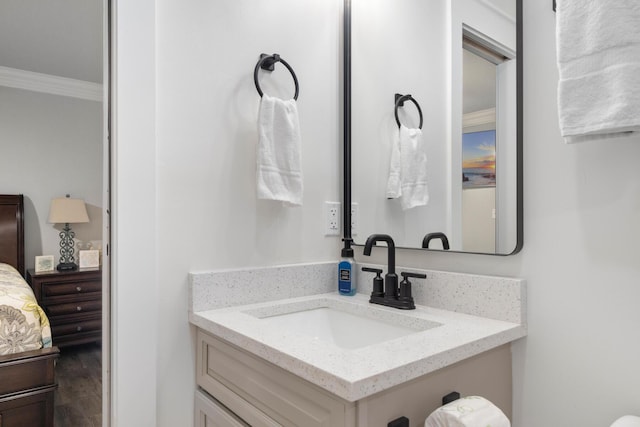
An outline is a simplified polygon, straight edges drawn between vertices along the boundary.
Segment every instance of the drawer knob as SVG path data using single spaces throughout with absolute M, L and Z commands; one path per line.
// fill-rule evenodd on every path
M 76 309 L 78 311 L 82 311 L 82 307 L 81 306 L 77 306 Z
M 81 332 L 83 328 L 81 327 L 83 326 L 77 326 L 76 330 L 77 332 Z
M 78 286 L 76 288 L 77 292 L 81 292 L 82 291 L 82 287 Z

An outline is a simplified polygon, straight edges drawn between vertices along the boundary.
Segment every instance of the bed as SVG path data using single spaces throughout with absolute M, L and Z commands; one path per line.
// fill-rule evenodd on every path
M 57 347 L 51 345 L 51 333 L 49 324 L 45 314 L 37 304 L 30 287 L 23 279 L 25 271 L 24 254 L 24 199 L 22 195 L 0 195 L 0 427 L 27 426 L 53 427 L 54 409 L 53 394 L 57 386 L 55 378 L 55 361 L 59 353 Z

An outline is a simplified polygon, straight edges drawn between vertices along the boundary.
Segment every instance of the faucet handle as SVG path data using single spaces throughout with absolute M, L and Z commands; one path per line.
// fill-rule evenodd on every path
M 383 288 L 384 286 L 384 282 L 380 274 L 384 271 L 381 269 L 363 267 L 361 271 L 376 273 L 376 277 L 373 280 L 373 287 L 371 297 L 384 297 L 384 292 Z
M 406 272 L 401 272 L 401 276 L 404 277 L 399 286 L 399 293 L 398 300 L 407 306 L 406 308 L 411 309 L 415 308 L 414 299 L 413 301 L 411 284 L 408 278 L 426 278 L 426 274 Z
M 401 277 L 402 275 L 403 279 L 409 281 L 406 279 L 411 278 L 420 278 L 424 279 L 427 277 L 426 274 L 417 273 L 405 272 L 401 272 Z

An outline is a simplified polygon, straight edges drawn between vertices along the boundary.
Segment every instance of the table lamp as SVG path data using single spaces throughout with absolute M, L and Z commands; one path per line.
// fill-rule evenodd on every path
M 56 198 L 51 201 L 49 217 L 48 222 L 55 224 L 66 224 L 59 235 L 61 239 L 60 244 L 60 262 L 57 267 L 57 271 L 64 271 L 75 270 L 79 267 L 75 264 L 74 251 L 74 240 L 75 234 L 71 229 L 70 224 L 77 223 L 88 223 L 89 219 L 84 201 L 81 199 L 73 199 L 68 195 L 64 198 Z

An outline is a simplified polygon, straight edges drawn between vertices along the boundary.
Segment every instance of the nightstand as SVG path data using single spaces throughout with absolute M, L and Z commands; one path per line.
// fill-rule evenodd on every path
M 37 273 L 31 268 L 27 273 L 27 281 L 31 286 L 38 302 L 48 316 L 51 325 L 53 345 L 60 347 L 96 341 L 100 341 L 102 336 L 102 269 L 87 269 L 74 271 Z

